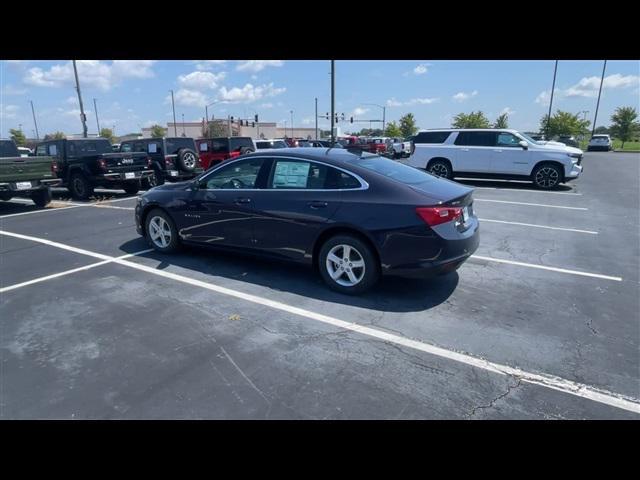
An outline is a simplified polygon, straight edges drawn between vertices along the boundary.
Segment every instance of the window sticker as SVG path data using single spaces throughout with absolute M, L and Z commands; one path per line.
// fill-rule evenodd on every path
M 273 187 L 278 188 L 306 188 L 311 164 L 307 162 L 287 162 L 279 161 L 276 166 L 273 183 Z
M 157 144 L 153 143 L 149 143 L 148 146 L 148 153 L 157 153 Z

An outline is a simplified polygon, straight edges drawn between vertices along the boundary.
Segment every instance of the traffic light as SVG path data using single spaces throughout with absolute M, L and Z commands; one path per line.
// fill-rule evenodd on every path
M 255 127 L 255 122 L 252 122 L 252 127 L 256 128 Z
M 255 114 L 254 119 L 254 120 L 257 124 L 258 120 L 259 122 L 258 118 L 258 114 Z
M 350 117 L 350 123 L 353 123 L 354 122 L 353 117 Z
M 235 117 L 231 116 L 230 119 L 230 120 L 233 124 L 234 121 L 234 118 Z

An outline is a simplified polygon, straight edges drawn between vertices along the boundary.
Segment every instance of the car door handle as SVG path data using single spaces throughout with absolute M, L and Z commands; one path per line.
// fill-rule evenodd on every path
M 461 149 L 461 151 L 467 152 L 470 150 L 468 148 L 465 148 Z
M 327 202 L 319 201 L 312 201 L 307 204 L 310 208 L 315 209 L 323 208 L 327 207 L 328 203 Z
M 246 204 L 251 203 L 251 199 L 246 197 L 239 197 L 235 199 L 234 198 L 234 203 L 239 204 Z

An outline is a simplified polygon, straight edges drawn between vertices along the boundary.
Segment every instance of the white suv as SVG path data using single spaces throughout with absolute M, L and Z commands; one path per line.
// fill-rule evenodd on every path
M 409 165 L 426 170 L 433 174 L 451 179 L 455 177 L 525 180 L 531 180 L 538 188 L 551 189 L 562 183 L 578 178 L 583 169 L 581 165 L 583 153 L 580 149 L 567 146 L 537 142 L 526 135 L 517 131 L 508 129 L 444 129 L 421 131 L 413 138 L 413 151 L 408 161 Z
M 609 151 L 613 150 L 613 146 L 612 141 L 609 135 L 601 134 L 593 135 L 587 146 L 587 151 L 593 151 L 600 150 Z

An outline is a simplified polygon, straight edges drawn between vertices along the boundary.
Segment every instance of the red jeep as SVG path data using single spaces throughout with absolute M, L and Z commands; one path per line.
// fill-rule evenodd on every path
M 253 140 L 249 137 L 220 137 L 216 138 L 208 138 L 196 139 L 196 143 L 202 167 L 206 170 L 214 166 L 223 161 L 237 157 L 241 155 L 255 151 L 255 146 Z

